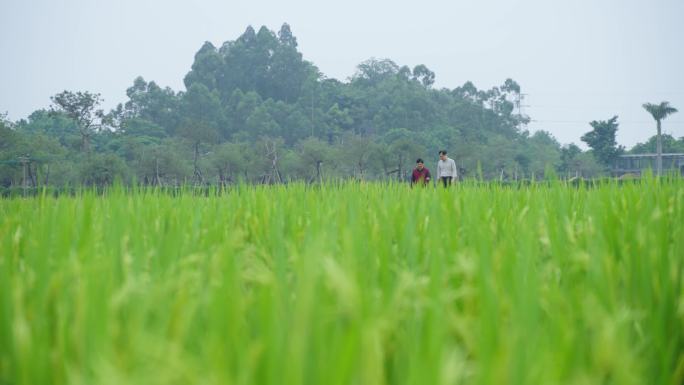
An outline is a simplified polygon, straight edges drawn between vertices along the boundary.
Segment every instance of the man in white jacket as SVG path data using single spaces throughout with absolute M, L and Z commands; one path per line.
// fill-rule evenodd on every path
M 447 156 L 447 151 L 441 150 L 439 153 L 439 159 L 437 167 L 437 174 L 438 178 L 443 182 L 444 187 L 451 185 L 452 181 L 457 179 L 457 168 L 454 160 Z

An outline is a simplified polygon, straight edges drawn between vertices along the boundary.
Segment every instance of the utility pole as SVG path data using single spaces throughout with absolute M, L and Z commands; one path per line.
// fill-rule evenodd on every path
M 530 107 L 530 105 L 527 105 L 523 104 L 524 98 L 529 94 L 518 93 L 516 97 L 515 104 L 517 108 L 518 112 L 518 117 L 522 119 L 523 113 L 523 108 L 526 107 Z
M 277 144 L 276 140 L 270 140 L 270 139 L 265 142 L 266 156 L 271 162 L 271 170 L 270 174 L 264 174 L 263 178 L 262 183 L 269 184 L 283 183 L 283 179 L 278 168 L 278 161 Z

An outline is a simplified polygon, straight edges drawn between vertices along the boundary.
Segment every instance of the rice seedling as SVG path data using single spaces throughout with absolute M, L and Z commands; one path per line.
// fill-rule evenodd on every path
M 68 196 L 0 199 L 0 384 L 504 384 L 645 384 L 681 384 L 684 380 L 684 181 L 647 179 L 623 184 L 607 181 L 588 188 L 556 182 L 517 187 L 466 181 L 449 190 L 369 183 L 333 185 L 244 186 L 198 194 L 189 189 L 173 194 L 163 190 L 113 188 L 102 194 L 87 190 Z

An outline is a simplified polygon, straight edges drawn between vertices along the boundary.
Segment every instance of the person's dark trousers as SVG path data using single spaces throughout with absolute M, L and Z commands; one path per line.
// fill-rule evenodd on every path
M 451 185 L 452 181 L 452 177 L 448 177 L 448 176 L 446 177 L 441 177 L 440 179 L 442 180 L 444 188 L 445 187 L 447 187 Z

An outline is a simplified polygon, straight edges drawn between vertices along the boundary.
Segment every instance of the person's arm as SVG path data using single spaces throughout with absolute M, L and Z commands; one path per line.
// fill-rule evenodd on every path
M 452 182 L 453 182 L 457 181 L 458 177 L 458 169 L 457 169 L 455 161 L 452 158 L 451 166 L 452 164 Z

